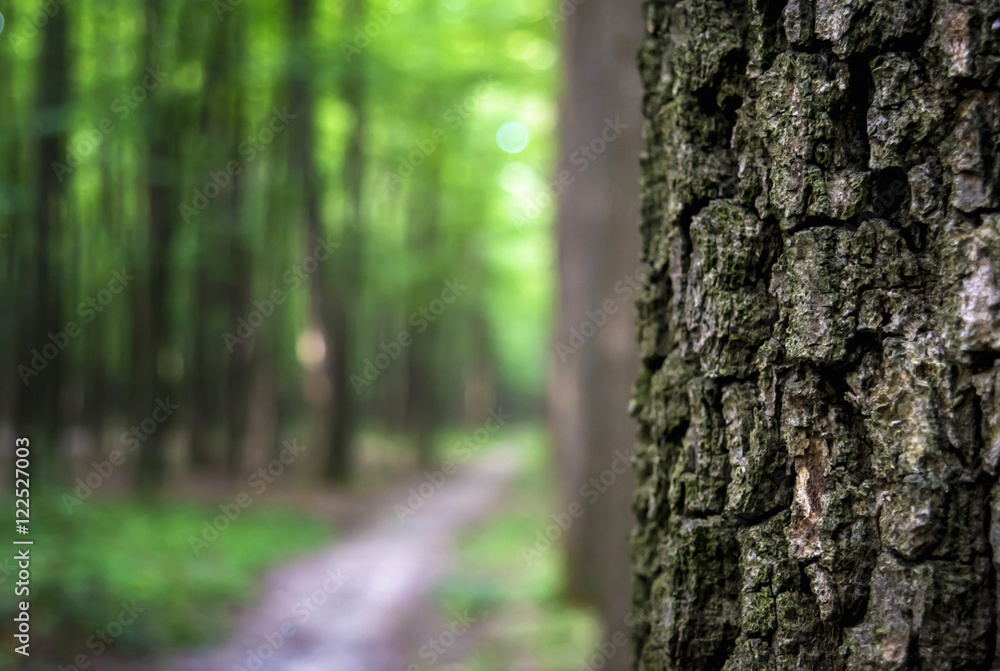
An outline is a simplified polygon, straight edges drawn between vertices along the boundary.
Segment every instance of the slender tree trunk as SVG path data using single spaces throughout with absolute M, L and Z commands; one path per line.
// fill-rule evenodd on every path
M 469 320 L 469 329 L 473 351 L 463 371 L 462 377 L 463 395 L 462 412 L 458 419 L 468 425 L 473 425 L 481 421 L 491 409 L 496 408 L 496 386 L 493 362 L 494 344 L 484 311 L 477 311 Z
M 150 144 L 150 183 L 148 189 L 149 226 L 148 253 L 149 308 L 150 360 L 146 369 L 152 373 L 153 395 L 137 398 L 135 418 L 142 419 L 156 399 L 167 396 L 168 386 L 162 378 L 158 363 L 166 353 L 170 341 L 172 324 L 169 314 L 170 261 L 169 252 L 173 238 L 173 215 L 177 201 L 177 189 L 167 180 L 172 180 L 178 157 L 174 140 L 167 138 L 153 140 Z M 165 475 L 166 458 L 163 432 L 157 431 L 146 439 L 139 461 L 139 481 L 143 488 L 154 489 L 162 485 Z
M 251 392 L 255 360 L 261 357 L 264 346 L 258 348 L 254 342 L 235 347 L 228 357 L 226 403 L 227 445 L 225 463 L 227 474 L 233 478 L 241 478 L 245 469 L 246 445 L 249 440 Z M 253 298 L 251 294 L 254 261 L 251 234 L 243 209 L 243 182 L 247 174 L 232 175 L 232 183 L 222 205 L 225 209 L 223 216 L 229 221 L 229 304 L 231 311 L 230 323 L 234 323 L 251 309 Z M 219 114 L 214 116 L 212 124 L 220 136 L 229 133 L 231 143 L 227 149 L 229 156 L 238 156 L 240 144 L 248 136 L 243 123 L 243 81 L 241 69 L 245 57 L 243 24 L 236 19 L 224 22 L 222 48 L 219 57 L 219 76 L 224 83 L 226 93 Z M 257 336 L 259 342 L 267 337 L 262 333 Z
M 61 332 L 65 326 L 59 282 L 59 250 L 57 242 L 64 217 L 65 182 L 58 179 L 52 165 L 64 160 L 69 83 L 67 9 L 56 13 L 40 31 L 41 41 L 38 63 L 38 91 L 35 103 L 37 114 L 35 209 L 33 221 L 34 237 L 33 263 L 30 274 L 34 279 L 34 296 L 22 317 L 29 327 L 20 330 L 19 363 L 26 364 L 31 360 L 33 348 L 40 352 L 50 343 L 49 334 Z M 20 384 L 17 418 L 38 435 L 57 436 L 56 428 L 60 426 L 59 415 L 59 394 L 67 358 L 64 354 L 51 360 L 39 374 L 28 378 L 28 384 Z M 54 467 L 53 453 L 41 453 L 36 473 L 41 477 L 46 468 Z M 35 440 L 41 450 L 51 443 Z
M 187 388 L 184 394 L 191 404 L 187 410 L 189 442 L 189 464 L 194 471 L 205 470 L 212 466 L 209 444 L 206 438 L 206 431 L 213 416 L 210 406 L 214 384 L 210 361 L 217 357 L 209 357 L 209 347 L 218 347 L 218 338 L 207 337 L 211 303 L 209 299 L 209 283 L 207 277 L 208 236 L 198 236 L 197 268 L 193 285 L 194 303 L 189 332 L 192 344 L 191 369 L 187 374 Z
M 646 0 L 647 40 L 641 55 L 647 125 L 642 232 L 650 273 L 639 301 L 642 366 L 634 407 L 641 424 L 634 550 L 635 642 L 639 669 L 997 669 L 997 559 L 1000 555 L 1000 491 L 996 487 L 1000 445 L 1000 124 L 1000 6 L 991 0 L 887 0 L 756 3 Z
M 193 300 L 191 319 L 185 326 L 192 343 L 191 362 L 186 373 L 185 408 L 190 437 L 189 462 L 196 469 L 218 471 L 233 479 L 239 476 L 244 465 L 243 446 L 248 437 L 249 370 L 261 332 L 245 343 L 226 342 L 224 347 L 213 328 L 220 313 L 230 329 L 252 309 L 251 285 L 255 259 L 243 208 L 244 182 L 251 167 L 245 164 L 220 191 L 207 215 L 219 223 L 219 228 L 197 225 L 196 269 L 192 284 Z M 240 162 L 239 145 L 248 135 L 243 112 L 244 90 L 242 68 L 246 58 L 243 15 L 213 23 L 207 37 L 206 86 L 197 100 L 197 118 L 190 119 L 201 146 L 215 147 L 214 151 L 195 153 L 191 158 L 199 168 L 193 172 L 197 180 L 206 180 L 219 166 L 228 166 L 231 161 Z M 206 185 L 196 182 L 196 186 L 204 191 Z
M 144 418 L 157 398 L 169 396 L 170 386 L 163 376 L 159 363 L 167 353 L 172 334 L 169 300 L 170 288 L 170 251 L 174 236 L 175 214 L 179 200 L 176 179 L 180 159 L 178 134 L 182 126 L 175 108 L 172 115 L 151 101 L 151 121 L 148 127 L 147 210 L 148 227 L 147 250 L 148 268 L 144 269 L 148 286 L 148 349 L 145 353 L 149 358 L 136 373 L 150 376 L 139 388 L 152 390 L 151 394 L 136 394 L 133 415 L 135 422 Z M 155 491 L 163 484 L 166 472 L 166 461 L 164 431 L 155 431 L 145 439 L 138 461 L 138 485 L 147 492 Z M 153 69 L 158 65 L 158 54 L 153 39 L 164 29 L 167 8 L 163 0 L 147 0 L 146 10 L 147 30 L 146 64 Z
M 353 125 L 348 137 L 342 172 L 347 205 L 342 226 L 343 238 L 337 260 L 336 276 L 340 285 L 332 288 L 327 320 L 330 326 L 331 351 L 327 361 L 333 402 L 326 471 L 326 476 L 333 481 L 348 480 L 353 472 L 353 453 L 352 446 L 357 420 L 357 397 L 349 381 L 352 358 L 355 347 L 354 321 L 358 313 L 356 299 L 361 294 L 363 246 L 364 238 L 363 188 L 367 162 L 365 152 L 368 122 L 365 58 L 357 54 L 344 69 L 341 97 L 353 116 Z M 367 14 L 366 0 L 345 0 L 344 21 L 348 27 L 364 25 Z
M 349 383 L 348 366 L 353 345 L 351 316 L 356 313 L 353 309 L 355 296 L 359 292 L 357 259 L 360 254 L 358 223 L 361 205 L 361 182 L 364 169 L 362 145 L 365 130 L 363 77 L 358 74 L 358 65 L 347 64 L 344 101 L 354 114 L 354 126 L 348 136 L 343 172 L 347 201 L 347 212 L 342 230 L 341 250 L 310 275 L 310 306 L 312 327 L 323 334 L 326 348 L 321 368 L 310 372 L 321 412 L 319 440 L 325 445 L 324 475 L 330 480 L 343 482 L 349 479 L 353 469 L 351 447 L 355 417 L 355 394 Z M 291 170 L 302 185 L 306 225 L 305 248 L 311 250 L 327 235 L 322 220 L 319 177 L 315 149 L 315 93 L 312 82 L 310 36 L 314 10 L 311 0 L 295 0 L 291 5 L 291 27 L 297 48 L 297 58 L 292 60 L 289 90 L 292 107 L 298 116 L 291 134 Z M 350 0 L 345 8 L 345 22 L 352 23 L 358 21 L 364 10 L 363 0 Z
M 255 345 L 244 345 L 235 347 L 228 359 L 226 386 L 226 434 L 225 471 L 230 478 L 238 478 L 243 475 L 245 442 L 247 438 L 253 359 L 259 355 Z M 240 211 L 241 176 L 237 175 L 233 179 L 232 191 L 226 204 L 228 211 L 224 216 L 228 218 L 231 229 L 229 235 L 229 271 L 228 302 L 230 306 L 230 323 L 236 323 L 252 306 L 251 286 L 252 278 L 252 252 L 248 249 L 249 243 L 243 229 Z M 240 137 L 234 132 L 233 150 L 239 145 Z M 240 128 L 238 122 L 232 127 Z M 234 114 L 238 114 L 238 109 L 234 109 Z
M 16 206 L 9 197 L 0 202 L 0 367 L 9 373 L 0 379 L 0 425 L 24 426 L 19 417 L 18 398 L 23 385 L 18 367 L 24 354 L 21 348 L 23 342 L 30 339 L 20 335 L 29 331 L 30 324 L 26 324 L 29 313 L 25 309 L 30 302 L 31 290 L 25 285 L 16 290 L 14 285 L 19 269 L 18 259 L 27 258 L 21 250 L 19 240 L 21 231 L 29 230 L 30 219 L 25 215 L 24 208 Z M 16 149 L 17 143 L 13 129 L 19 113 L 11 86 L 0 90 L 0 105 L 9 112 L 0 122 L 0 180 L 10 188 L 18 182 L 17 177 L 20 173 L 21 158 Z M 0 50 L 0 67 L 9 72 L 11 60 L 6 50 Z M 8 12 L 5 21 L 11 21 L 14 17 Z M 6 471 L 0 477 L 7 477 Z
M 405 409 L 406 427 L 409 435 L 414 438 L 418 465 L 424 469 L 433 466 L 433 429 L 441 423 L 441 402 L 439 388 L 442 377 L 439 364 L 439 328 L 430 328 L 413 339 L 413 343 L 404 350 L 408 368 Z M 433 267 L 440 243 L 438 232 L 442 193 L 442 149 L 429 158 L 420 175 L 412 178 L 418 182 L 408 193 L 407 224 L 407 251 Z M 423 281 L 412 282 L 410 305 L 424 304 L 440 288 L 439 279 L 424 276 Z
M 304 226 L 303 251 L 310 254 L 325 229 L 322 219 L 319 178 L 315 146 L 316 137 L 315 120 L 316 95 L 311 77 L 314 56 L 311 37 L 315 11 L 313 0 L 294 0 L 290 3 L 289 80 L 290 107 L 297 118 L 289 132 L 289 167 L 293 183 L 299 185 Z M 328 449 L 336 449 L 333 443 L 333 427 L 336 420 L 331 390 L 332 385 L 330 360 L 336 357 L 335 332 L 330 320 L 330 297 L 327 292 L 326 277 L 333 259 L 318 265 L 309 277 L 309 317 L 310 329 L 321 334 L 325 348 L 324 359 L 318 364 L 311 364 L 305 373 L 306 378 L 307 400 L 312 408 L 317 428 L 316 441 Z M 337 456 L 327 453 L 327 463 L 340 461 Z

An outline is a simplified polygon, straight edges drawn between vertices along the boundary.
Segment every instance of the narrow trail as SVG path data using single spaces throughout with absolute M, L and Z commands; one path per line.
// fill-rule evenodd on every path
M 327 550 L 278 569 L 266 579 L 262 600 L 239 621 L 237 633 L 226 645 L 207 652 L 181 655 L 159 667 L 164 671 L 405 671 L 414 652 L 413 638 L 431 633 L 424 630 L 436 622 L 428 601 L 448 570 L 458 532 L 487 517 L 496 508 L 520 465 L 514 449 L 500 448 L 472 463 L 443 483 L 412 516 L 401 522 L 393 507 L 407 498 L 402 492 L 383 510 L 373 511 L 374 522 L 346 537 Z

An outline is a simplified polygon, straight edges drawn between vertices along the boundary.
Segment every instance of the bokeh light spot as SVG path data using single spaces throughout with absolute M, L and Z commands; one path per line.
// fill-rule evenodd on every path
M 519 122 L 509 122 L 502 125 L 499 129 L 496 136 L 497 142 L 501 149 L 509 153 L 518 153 L 524 150 L 528 145 L 530 138 L 530 133 L 527 127 L 523 124 Z
M 503 168 L 500 174 L 500 184 L 503 189 L 509 193 L 518 195 L 528 193 L 535 185 L 536 180 L 534 172 L 530 167 L 523 163 L 519 162 L 511 162 Z
M 320 331 L 313 329 L 309 329 L 301 334 L 297 340 L 296 345 L 296 354 L 301 364 L 307 369 L 312 370 L 319 367 L 325 359 L 326 353 L 326 348 L 324 336 Z

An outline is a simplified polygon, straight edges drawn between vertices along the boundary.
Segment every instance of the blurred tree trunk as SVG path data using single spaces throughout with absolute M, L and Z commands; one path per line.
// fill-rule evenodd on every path
M 52 342 L 49 335 L 63 332 L 66 321 L 63 317 L 59 265 L 52 262 L 61 258 L 58 243 L 65 205 L 65 180 L 60 180 L 53 168 L 53 163 L 65 161 L 67 120 L 69 102 L 68 9 L 56 13 L 39 32 L 41 37 L 37 76 L 37 96 L 35 102 L 36 155 L 35 212 L 31 227 L 35 231 L 32 268 L 24 273 L 34 278 L 34 291 L 20 319 L 19 363 L 31 366 L 32 350 L 40 352 Z M 66 362 L 66 353 L 62 352 L 46 363 L 46 367 L 19 387 L 18 409 L 15 420 L 40 435 L 56 436 L 59 423 L 59 394 Z M 43 452 L 50 443 L 36 440 L 39 449 L 36 473 L 42 478 L 45 469 L 52 465 L 53 453 Z
M 349 134 L 343 169 L 347 205 L 338 252 L 325 263 L 320 263 L 310 277 L 310 310 L 312 327 L 323 335 L 326 347 L 325 356 L 319 368 L 309 373 L 312 379 L 309 384 L 321 414 L 319 439 L 325 446 L 324 475 L 331 480 L 343 482 L 349 479 L 352 469 L 351 447 L 355 418 L 355 394 L 349 383 L 349 363 L 351 359 L 353 306 L 359 287 L 360 232 L 358 219 L 361 208 L 361 183 L 364 167 L 362 145 L 365 129 L 363 75 L 357 71 L 357 66 L 348 66 L 343 100 L 354 116 L 354 125 Z M 311 25 L 315 11 L 311 0 L 294 0 L 291 5 L 292 42 L 296 56 L 292 61 L 289 87 L 292 112 L 298 116 L 291 131 L 292 174 L 303 189 L 306 226 L 305 246 L 311 252 L 320 240 L 326 240 L 326 230 L 322 224 L 319 178 L 315 152 L 315 97 L 312 80 Z M 351 0 L 345 9 L 345 21 L 352 25 L 363 20 L 364 4 L 359 0 Z
M 83 417 L 88 429 L 97 440 L 99 450 L 104 442 L 104 433 L 114 408 L 110 398 L 114 380 L 106 364 L 106 355 L 112 330 L 104 320 L 95 320 L 86 330 L 83 335 L 83 346 L 87 359 L 81 366 L 83 378 L 85 379 Z M 102 203 L 106 203 L 105 214 L 109 229 L 121 231 L 125 220 L 121 205 L 119 179 L 111 168 L 111 158 L 112 150 L 105 146 L 101 146 L 102 158 L 100 185 Z M 108 97 L 113 97 L 114 93 L 108 93 Z
M 300 188 L 302 214 L 305 226 L 301 259 L 307 257 L 324 229 L 321 221 L 320 198 L 315 150 L 315 95 L 310 77 L 312 57 L 312 25 L 315 10 L 313 0 L 291 0 L 290 7 L 288 82 L 291 113 L 296 115 L 295 122 L 289 130 L 289 162 L 290 182 Z M 325 361 L 317 367 L 308 364 L 305 374 L 306 400 L 311 407 L 317 430 L 317 441 L 329 445 L 332 421 L 330 388 L 331 383 Z M 309 328 L 322 336 L 326 349 L 325 357 L 330 358 L 331 327 L 328 318 L 326 306 L 329 300 L 325 278 L 328 271 L 323 264 L 318 264 L 315 271 L 309 275 Z
M 635 53 L 641 43 L 642 25 L 639 0 L 621 3 L 610 0 L 594 0 L 580 5 L 566 17 L 564 41 L 568 80 L 562 112 L 562 159 L 559 176 L 567 185 L 560 194 L 558 223 L 560 295 L 560 317 L 549 396 L 566 506 L 585 505 L 586 513 L 567 530 L 570 595 L 599 607 L 607 636 L 628 630 L 624 621 L 629 609 L 627 530 L 631 524 L 629 505 L 634 484 L 627 456 L 614 463 L 619 454 L 630 454 L 636 430 L 626 411 L 638 358 L 634 342 L 635 315 L 633 290 L 624 291 L 622 280 L 638 271 L 639 238 L 635 228 L 639 217 L 640 82 L 635 74 Z M 627 654 L 613 657 L 605 668 L 614 671 L 629 668 Z M 590 480 L 608 472 L 604 483 L 591 490 Z M 581 330 L 593 336 L 581 343 L 578 339 Z
M 209 410 L 210 396 L 209 386 L 212 380 L 209 369 L 209 343 L 218 341 L 207 336 L 208 314 L 209 314 L 208 287 L 204 242 L 200 237 L 196 244 L 198 260 L 193 286 L 194 296 L 194 304 L 190 324 L 191 352 L 190 371 L 186 371 L 187 385 L 184 398 L 189 399 L 191 404 L 186 413 L 189 431 L 189 465 L 193 471 L 200 471 L 209 468 L 211 464 L 210 448 L 205 436 L 210 416 Z
M 21 248 L 22 231 L 29 230 L 30 219 L 12 196 L 21 183 L 21 155 L 15 149 L 17 145 L 16 133 L 12 132 L 20 115 L 12 85 L 0 90 L 0 108 L 9 110 L 0 120 L 0 184 L 4 196 L 0 201 L 0 367 L 9 373 L 0 378 L 0 432 L 6 423 L 16 427 L 20 421 L 18 403 L 23 385 L 17 367 L 28 350 L 22 350 L 23 344 L 29 340 L 26 335 L 30 330 L 28 307 L 32 298 L 29 286 L 25 284 L 16 290 L 14 285 L 19 273 L 20 260 L 29 258 Z M 8 50 L 0 49 L 0 68 L 9 72 L 11 60 Z M 16 19 L 8 12 L 5 21 Z M 0 477 L 6 477 L 5 471 Z
M 996 669 L 1000 492 L 996 486 L 1000 448 L 1000 155 L 1000 57 L 1000 11 L 995 1 L 844 2 L 771 4 L 649 0 L 646 4 L 648 35 L 641 57 L 647 153 L 644 163 L 643 256 L 652 269 L 640 302 L 640 373 L 635 405 L 644 445 L 638 459 L 637 528 L 633 538 L 638 669 Z
M 336 257 L 338 286 L 333 288 L 328 320 L 331 326 L 331 349 L 327 361 L 332 387 L 333 411 L 326 475 L 332 481 L 344 481 L 350 478 L 353 470 L 352 444 L 357 422 L 357 396 L 349 381 L 355 344 L 354 321 L 358 314 L 357 298 L 361 295 L 364 217 L 363 208 L 363 186 L 367 163 L 365 152 L 368 131 L 367 86 L 364 54 L 360 54 L 349 60 L 344 69 L 340 98 L 350 111 L 353 121 L 348 137 L 342 172 L 343 186 L 347 198 L 342 230 L 343 239 Z M 367 16 L 366 0 L 346 0 L 344 11 L 345 31 L 363 26 Z
M 145 282 L 149 307 L 140 313 L 147 320 L 143 333 L 148 340 L 138 353 L 143 358 L 133 372 L 134 380 L 131 420 L 138 422 L 147 416 L 157 399 L 165 399 L 170 393 L 172 384 L 164 377 L 162 365 L 170 347 L 173 328 L 169 306 L 171 261 L 170 253 L 175 231 L 175 215 L 180 200 L 177 179 L 180 164 L 179 139 L 184 126 L 179 106 L 151 99 L 147 140 L 147 216 L 148 222 L 146 256 L 148 267 L 137 271 L 140 287 Z M 162 486 L 165 477 L 166 463 L 164 432 L 157 430 L 146 436 L 138 461 L 138 483 L 141 490 L 152 491 Z M 146 26 L 147 34 L 145 64 L 150 68 L 158 68 L 160 56 L 155 45 L 168 25 L 166 0 L 146 0 Z
M 221 38 L 214 45 L 216 52 L 210 71 L 208 95 L 216 98 L 205 107 L 209 115 L 209 136 L 229 139 L 229 144 L 224 143 L 220 166 L 240 156 L 240 145 L 250 134 L 243 123 L 244 83 L 242 66 L 246 59 L 243 21 L 238 16 L 222 22 Z M 253 368 L 266 353 L 265 334 L 257 333 L 253 339 L 233 349 L 228 358 L 225 399 L 227 445 L 225 460 L 226 473 L 233 479 L 244 475 L 246 445 L 249 440 Z M 248 219 L 243 212 L 243 184 L 251 165 L 244 165 L 239 173 L 231 176 L 232 181 L 221 203 L 221 216 L 228 225 L 227 237 L 229 257 L 228 288 L 229 323 L 234 324 L 255 308 L 251 291 L 253 279 L 253 247 Z M 212 85 L 216 78 L 219 85 Z
M 412 332 L 412 326 L 408 321 L 404 327 L 411 330 L 414 342 L 403 350 L 407 368 L 405 414 L 407 431 L 415 441 L 417 461 L 421 467 L 428 468 L 433 464 L 433 431 L 441 420 L 439 387 L 442 367 L 436 359 L 440 352 L 439 337 L 440 329 L 432 326 L 422 333 Z M 407 226 L 407 249 L 422 265 L 421 281 L 412 282 L 410 307 L 426 304 L 435 291 L 439 291 L 439 280 L 425 269 L 437 267 L 436 255 L 439 248 L 438 225 L 440 216 L 443 160 L 441 151 L 436 151 L 427 161 L 420 173 L 410 178 L 416 181 L 415 187 L 408 191 Z
M 489 411 L 497 407 L 496 398 L 495 377 L 492 360 L 493 344 L 491 334 L 484 311 L 479 310 L 470 317 L 468 326 L 471 336 L 470 340 L 473 350 L 463 371 L 462 385 L 463 389 L 463 410 L 460 421 L 472 426 L 488 415 Z

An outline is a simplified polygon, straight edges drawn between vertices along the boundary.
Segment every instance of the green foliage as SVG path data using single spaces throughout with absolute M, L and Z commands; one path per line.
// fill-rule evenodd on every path
M 343 341 L 328 337 L 326 353 L 347 351 L 339 376 L 357 374 L 404 330 L 414 341 L 406 355 L 360 391 L 359 424 L 395 433 L 482 421 L 482 403 L 463 413 L 470 388 L 489 386 L 488 398 L 542 399 L 553 296 L 551 207 L 525 219 L 525 206 L 545 195 L 556 148 L 557 35 L 547 19 L 548 0 L 367 0 L 361 22 L 351 22 L 342 0 L 314 0 L 311 20 L 298 35 L 286 1 L 86 0 L 40 4 L 35 0 L 9 0 L 0 53 L 0 367 L 12 373 L 46 343 L 45 334 L 74 321 L 81 331 L 29 385 L 15 417 L 9 393 L 0 398 L 0 428 L 10 423 L 31 436 L 53 482 L 71 471 L 59 438 L 71 422 L 100 435 L 140 421 L 155 397 L 171 395 L 182 408 L 150 443 L 177 429 L 201 441 L 191 451 L 193 470 L 219 468 L 252 429 L 240 414 L 275 417 L 275 431 L 308 422 L 322 390 L 297 346 L 314 323 L 310 281 L 288 281 L 315 244 L 306 225 L 313 213 L 301 173 L 315 180 L 320 234 L 341 246 L 322 266 L 323 307 L 347 305 Z M 323 525 L 286 513 L 250 509 L 196 560 L 188 543 L 212 509 L 194 505 L 89 501 L 70 516 L 38 493 L 32 604 L 39 614 L 36 632 L 60 643 L 85 640 L 119 611 L 121 599 L 134 599 L 156 617 L 140 618 L 115 644 L 123 652 L 191 641 L 217 633 L 229 606 L 252 598 L 255 576 L 279 557 L 313 546 L 328 535 Z M 278 289 L 284 296 L 241 347 L 230 349 L 223 338 Z M 410 318 L 439 296 L 445 280 L 469 286 L 424 332 Z M 545 604 L 558 588 L 554 563 L 511 593 Z M 97 313 L 80 311 L 123 268 L 137 279 Z M 531 140 L 519 154 L 498 147 L 497 130 L 513 120 L 528 127 Z M 47 59 L 64 45 L 67 86 L 49 92 Z M 287 130 L 262 135 L 276 110 L 295 115 Z M 312 108 L 296 108 L 295 84 L 305 78 Z M 514 534 L 528 519 L 516 516 L 499 524 L 498 537 Z M 314 150 L 316 164 L 303 172 L 296 161 L 304 145 Z M 351 178 L 361 180 L 361 212 L 352 212 Z M 64 21 L 67 38 L 54 46 L 45 36 Z M 0 599 L 0 616 L 13 609 L 8 592 Z M 360 160 L 351 154 L 351 140 L 360 135 Z M 363 92 L 353 100 L 347 91 L 360 80 Z M 249 137 L 261 140 L 251 153 L 243 150 Z M 163 75 L 148 81 L 150 67 Z
M 57 279 L 49 288 L 58 297 L 58 324 L 81 320 L 77 306 L 106 286 L 111 271 L 124 266 L 145 275 L 159 244 L 149 225 L 149 185 L 169 186 L 166 292 L 167 320 L 156 370 L 166 384 L 185 384 L 198 366 L 212 368 L 213 379 L 225 380 L 228 357 L 222 336 L 275 289 L 285 290 L 289 300 L 253 336 L 275 366 L 279 402 L 298 403 L 303 369 L 293 346 L 309 323 L 307 288 L 289 291 L 282 274 L 304 258 L 307 244 L 300 182 L 290 176 L 289 132 L 279 133 L 250 158 L 238 144 L 265 127 L 274 110 L 290 106 L 289 77 L 305 73 L 314 97 L 314 135 L 323 232 L 352 247 L 343 253 L 361 264 L 360 278 L 344 281 L 341 261 L 324 267 L 330 296 L 341 296 L 353 306 L 349 372 L 357 372 L 403 329 L 414 330 L 408 317 L 435 297 L 443 280 L 458 277 L 471 287 L 414 346 L 436 376 L 427 385 L 438 407 L 458 407 L 469 361 L 487 361 L 499 392 L 542 398 L 553 295 L 551 207 L 525 219 L 525 206 L 545 196 L 555 149 L 557 34 L 546 17 L 547 1 L 491 2 L 368 0 L 362 28 L 346 21 L 340 1 L 318 0 L 307 40 L 292 40 L 287 3 L 276 0 L 254 3 L 115 0 L 57 3 L 52 10 L 68 22 L 69 82 L 65 104 L 40 116 L 36 101 L 44 27 L 51 22 L 32 0 L 11 0 L 0 50 L 0 109 L 0 227 L 9 264 L 0 270 L 7 291 L 37 252 L 36 177 L 51 168 L 59 173 L 59 222 L 47 244 Z M 111 391 L 133 390 L 138 372 L 128 354 L 139 332 L 131 298 L 124 298 L 102 311 L 63 355 L 71 373 L 102 375 Z M 350 239 L 344 178 L 350 170 L 347 144 L 364 112 L 361 232 Z M 238 196 L 230 185 L 195 213 L 181 211 L 233 160 L 240 164 Z M 532 136 L 524 152 L 508 154 L 497 145 L 496 131 L 510 120 L 525 124 Z M 1 334 L 11 369 L 30 359 L 31 341 L 16 340 L 6 329 Z M 40 165 L 35 140 L 41 132 L 59 131 L 55 165 Z M 355 111 L 344 99 L 345 77 L 364 78 L 363 108 Z M 361 394 L 369 405 L 403 374 L 395 370 Z M 154 86 L 144 86 L 150 62 L 165 74 Z M 247 298 L 232 302 L 233 284 L 247 282 Z M 428 151 L 420 148 L 437 129 L 444 135 Z M 238 248 L 248 254 L 241 268 L 233 254 Z M 161 140 L 168 158 L 153 157 Z M 38 287 L 21 284 L 24 296 Z
M 552 493 L 557 490 L 548 459 L 547 439 L 540 429 L 522 432 L 512 443 L 518 447 L 524 468 L 513 489 L 505 512 L 465 538 L 460 546 L 458 572 L 439 591 L 439 609 L 443 620 L 448 621 L 452 613 L 468 611 L 478 624 L 468 635 L 480 637 L 470 658 L 463 662 L 470 671 L 500 671 L 523 666 L 541 671 L 569 671 L 583 667 L 585 656 L 601 639 L 601 627 L 595 615 L 568 605 L 562 600 L 563 580 L 562 566 L 563 556 L 557 545 L 530 562 L 525 561 L 521 548 L 532 543 L 537 531 L 551 522 L 546 515 L 555 505 Z
M 119 500 L 89 500 L 68 513 L 57 495 L 36 494 L 32 498 L 31 594 L 32 632 L 40 643 L 57 641 L 62 659 L 69 659 L 78 652 L 89 653 L 88 638 L 109 625 L 123 609 L 123 602 L 142 610 L 112 644 L 119 654 L 146 652 L 168 646 L 210 641 L 222 634 L 232 608 L 253 602 L 258 596 L 259 582 L 264 570 L 280 561 L 330 542 L 333 534 L 329 525 L 291 510 L 251 506 L 218 534 L 218 539 L 195 555 L 190 540 L 202 533 L 205 522 L 220 514 L 218 507 L 189 503 L 142 504 Z M 9 622 L 17 608 L 14 593 L 5 587 L 0 594 L 0 615 Z M 3 582 L 11 585 L 16 576 L 13 571 Z M 12 502 L 5 498 L 2 504 L 12 510 Z

